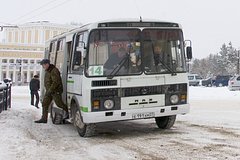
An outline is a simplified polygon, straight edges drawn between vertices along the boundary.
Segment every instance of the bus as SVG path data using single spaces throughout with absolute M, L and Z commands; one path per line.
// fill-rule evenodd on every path
M 62 96 L 64 101 L 68 106 L 70 115 L 69 122 L 73 123 L 81 137 L 85 137 L 89 136 L 93 133 L 95 124 L 102 122 L 155 118 L 157 126 L 162 129 L 168 129 L 172 127 L 178 114 L 185 114 L 189 112 L 188 83 L 186 62 L 192 58 L 192 50 L 191 45 L 184 40 L 183 33 L 181 25 L 177 23 L 154 20 L 106 20 L 85 25 L 57 36 L 46 42 L 45 53 L 45 57 L 60 70 L 61 74 L 64 91 Z M 62 124 L 64 122 L 61 110 L 53 103 L 50 107 L 50 115 L 54 124 Z M 153 48 L 158 45 L 161 46 L 161 59 L 156 56 L 157 51 Z M 112 68 L 106 65 L 112 56 Z M 119 57 L 117 55 L 120 50 L 124 52 L 123 56 Z

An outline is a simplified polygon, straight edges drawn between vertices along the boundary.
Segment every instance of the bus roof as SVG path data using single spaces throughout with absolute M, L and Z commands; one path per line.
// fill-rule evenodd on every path
M 65 32 L 50 39 L 48 43 L 53 40 L 56 39 L 58 39 L 64 37 L 68 35 L 72 35 L 77 32 L 81 31 L 94 29 L 97 28 L 134 28 L 145 27 L 150 28 L 148 27 L 155 28 L 160 28 L 158 27 L 165 28 L 182 28 L 180 24 L 179 23 L 163 21 L 158 20 L 154 19 L 147 19 L 143 20 L 135 19 L 114 19 L 110 20 L 105 20 L 87 24 L 81 26 L 73 29 L 67 32 Z
M 181 25 L 177 23 L 172 22 L 162 21 L 154 19 L 138 20 L 140 19 L 114 19 L 110 20 L 105 20 L 92 23 L 84 25 L 79 28 L 75 29 L 73 29 L 74 31 L 80 29 L 84 29 L 101 28 L 118 27 L 154 27 L 174 27 L 181 28 Z

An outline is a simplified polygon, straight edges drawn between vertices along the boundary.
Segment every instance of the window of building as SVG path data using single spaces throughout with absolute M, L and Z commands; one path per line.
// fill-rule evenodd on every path
M 38 43 L 39 35 L 39 34 L 38 30 L 35 30 L 35 35 L 34 42 L 37 43 Z
M 15 34 L 15 42 L 18 43 L 18 31 L 16 31 Z
M 46 30 L 45 33 L 45 41 L 49 40 L 50 36 L 50 30 Z
M 30 60 L 30 64 L 34 64 L 35 60 Z
M 9 32 L 8 35 L 8 42 L 11 43 L 12 41 L 12 32 Z
M 7 63 L 7 59 L 2 59 L 2 63 Z
M 21 34 L 21 43 L 24 43 L 25 37 L 25 31 L 22 31 Z
M 10 59 L 9 62 L 10 63 L 14 63 L 14 59 Z
M 40 64 L 40 61 L 42 60 L 37 60 L 36 63 L 39 64 Z
M 34 74 L 33 72 L 30 72 L 30 77 L 33 78 Z
M 22 63 L 22 59 L 16 59 L 16 63 L 21 64 Z
M 6 77 L 6 72 L 3 72 L 2 75 L 3 79 L 7 78 Z
M 12 81 L 13 79 L 13 72 L 9 72 L 10 78 Z
M 23 59 L 23 63 L 27 64 L 28 62 L 28 60 L 27 59 Z
M 31 40 L 32 36 L 32 32 L 30 31 L 28 31 L 28 43 L 31 44 L 32 43 Z
M 23 75 L 23 82 L 26 83 L 27 83 L 27 72 L 24 72 Z

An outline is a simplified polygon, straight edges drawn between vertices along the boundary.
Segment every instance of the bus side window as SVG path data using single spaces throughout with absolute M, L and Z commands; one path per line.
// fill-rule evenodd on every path
M 61 39 L 59 41 L 58 39 L 57 46 L 57 50 L 55 58 L 56 59 L 55 62 L 56 63 L 55 66 L 60 70 L 58 71 L 62 72 L 62 66 L 64 62 L 64 56 L 63 49 L 64 45 L 63 47 L 63 41 L 65 40 Z
M 55 65 L 56 50 L 56 45 L 57 41 L 53 41 L 53 43 L 52 41 L 50 45 L 49 58 L 50 62 Z

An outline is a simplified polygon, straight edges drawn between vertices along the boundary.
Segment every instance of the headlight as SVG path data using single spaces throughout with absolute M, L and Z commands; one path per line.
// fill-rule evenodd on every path
M 114 106 L 114 101 L 112 100 L 105 100 L 104 105 L 105 108 L 108 109 L 112 109 Z
M 174 95 L 170 96 L 170 102 L 173 104 L 177 104 L 179 102 L 179 98 L 178 95 Z

